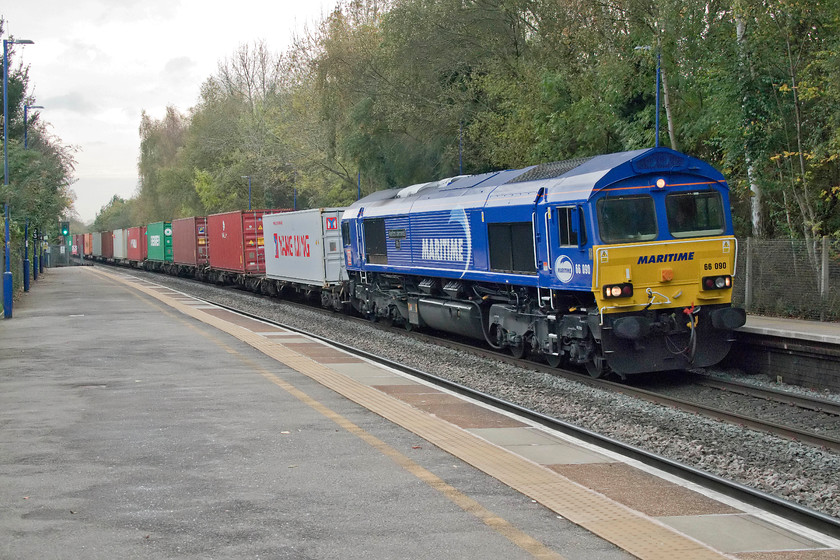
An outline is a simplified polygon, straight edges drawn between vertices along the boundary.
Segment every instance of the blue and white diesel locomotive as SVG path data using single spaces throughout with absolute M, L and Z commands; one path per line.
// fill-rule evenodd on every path
M 730 348 L 733 330 L 745 323 L 745 311 L 730 306 L 737 248 L 730 212 L 728 186 L 721 174 L 704 162 L 666 148 L 652 148 L 445 180 L 374 193 L 347 208 L 342 217 L 343 258 L 350 282 L 334 300 L 348 301 L 360 312 L 372 318 L 387 318 L 408 328 L 427 327 L 484 340 L 497 349 L 507 348 L 514 356 L 540 355 L 554 366 L 564 363 L 583 364 L 594 377 L 612 371 L 619 375 L 707 366 L 719 362 Z

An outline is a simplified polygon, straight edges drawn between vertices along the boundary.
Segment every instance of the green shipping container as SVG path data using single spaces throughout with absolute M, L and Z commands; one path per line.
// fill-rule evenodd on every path
M 173 262 L 172 228 L 170 222 L 157 222 L 148 225 L 146 235 L 148 254 L 147 259 L 155 261 Z

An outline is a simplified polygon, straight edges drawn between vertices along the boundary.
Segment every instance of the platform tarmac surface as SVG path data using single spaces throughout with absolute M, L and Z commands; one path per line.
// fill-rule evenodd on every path
M 15 319 L 0 322 L 0 530 L 0 558 L 530 558 L 682 560 L 826 560 L 840 557 L 839 541 L 537 425 L 452 394 L 284 328 L 232 312 L 121 269 L 100 266 L 51 270 L 19 304 Z
M 348 400 L 246 344 L 121 283 L 81 268 L 49 269 L 15 305 L 14 318 L 0 322 L 0 558 L 338 558 L 342 559 L 515 558 L 622 559 L 632 556 L 411 433 Z

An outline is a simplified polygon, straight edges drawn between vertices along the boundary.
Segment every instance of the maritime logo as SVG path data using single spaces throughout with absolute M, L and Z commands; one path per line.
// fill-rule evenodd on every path
M 555 275 L 561 283 L 566 284 L 570 282 L 574 277 L 574 264 L 568 256 L 562 255 L 555 260 L 554 269 L 554 273 Z
M 637 264 L 656 264 L 694 260 L 694 252 L 687 252 L 685 253 L 676 253 L 644 256 L 640 256 L 638 259 Z
M 464 250 L 465 240 L 460 238 L 454 238 L 434 239 L 424 238 L 422 241 L 422 249 L 421 258 L 424 260 L 430 260 L 456 262 L 460 262 L 464 261 Z

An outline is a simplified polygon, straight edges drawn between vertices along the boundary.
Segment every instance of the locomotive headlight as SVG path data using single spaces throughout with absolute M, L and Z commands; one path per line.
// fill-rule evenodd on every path
M 614 286 L 610 288 L 610 295 L 613 297 L 617 297 L 621 296 L 622 290 L 620 286 Z
M 717 277 L 719 278 L 716 278 L 714 283 L 716 288 L 721 289 L 725 288 L 727 284 L 726 278 L 722 277 Z
M 662 189 L 666 186 L 666 182 L 665 179 L 661 178 L 659 178 L 656 182 L 656 187 L 660 189 Z

